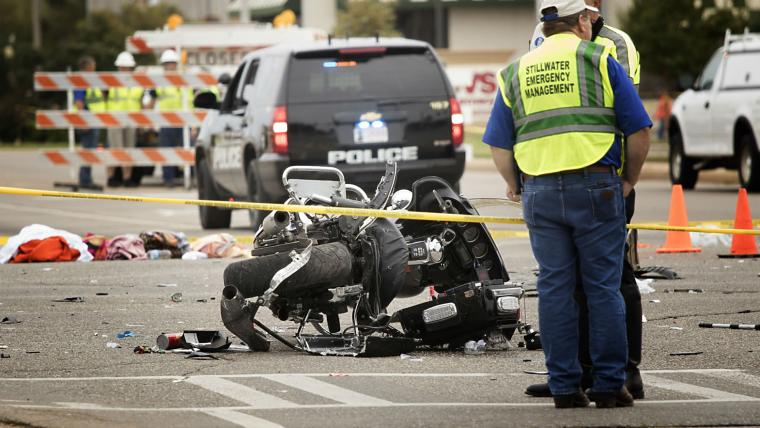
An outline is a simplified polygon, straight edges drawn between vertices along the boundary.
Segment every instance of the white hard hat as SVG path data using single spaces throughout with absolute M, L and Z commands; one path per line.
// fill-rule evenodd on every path
M 131 53 L 126 51 L 122 51 L 117 57 L 115 61 L 114 65 L 118 67 L 135 67 L 136 65 L 135 59 Z
M 161 55 L 159 61 L 161 64 L 168 63 L 178 63 L 179 61 L 179 57 L 176 52 L 172 49 L 166 49 Z

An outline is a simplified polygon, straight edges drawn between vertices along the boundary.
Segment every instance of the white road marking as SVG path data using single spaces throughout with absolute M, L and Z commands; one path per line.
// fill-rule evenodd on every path
M 226 409 L 211 409 L 207 410 L 203 410 L 202 412 L 211 416 L 219 418 L 244 427 L 257 428 L 284 428 L 283 426 L 258 417 L 232 410 Z
M 720 379 L 726 380 L 744 385 L 753 387 L 760 388 L 760 377 L 752 375 L 739 371 L 734 371 L 730 372 L 724 372 L 706 373 L 706 375 Z
M 316 395 L 345 404 L 356 406 L 372 406 L 376 407 L 393 405 L 392 402 L 356 392 L 333 384 L 302 375 L 288 374 L 265 375 L 264 378 Z
M 299 405 L 284 399 L 258 391 L 253 388 L 215 376 L 191 376 L 185 382 L 199 386 L 208 390 L 240 402 L 248 404 L 254 409 L 268 409 L 291 408 L 299 407 Z
M 642 378 L 645 385 L 704 397 L 714 401 L 758 401 L 759 399 L 744 395 L 736 394 L 715 389 L 684 383 L 656 376 L 646 373 L 642 373 Z

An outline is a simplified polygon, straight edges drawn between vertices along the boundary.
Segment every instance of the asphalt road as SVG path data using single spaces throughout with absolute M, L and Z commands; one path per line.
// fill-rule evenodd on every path
M 475 357 L 453 352 L 416 351 L 413 358 L 360 359 L 343 357 L 317 357 L 298 354 L 275 342 L 271 353 L 223 353 L 218 360 L 194 360 L 179 354 L 133 354 L 136 345 L 154 345 L 157 334 L 192 329 L 222 329 L 218 304 L 224 260 L 0 265 L 0 316 L 15 315 L 21 323 L 0 325 L 0 368 L 0 426 L 143 426 L 147 425 L 297 427 L 352 426 L 760 426 L 760 332 L 697 328 L 699 322 L 759 323 L 760 308 L 760 260 L 717 259 L 726 247 L 708 244 L 700 254 L 658 255 L 654 250 L 665 238 L 660 232 L 645 232 L 641 237 L 640 259 L 643 266 L 670 266 L 684 278 L 678 281 L 656 280 L 655 293 L 642 296 L 645 314 L 643 364 L 647 398 L 629 409 L 601 410 L 596 409 L 554 410 L 550 400 L 525 397 L 524 387 L 545 378 L 525 371 L 544 371 L 543 353 L 516 347 Z M 93 232 L 112 234 L 166 227 L 200 236 L 196 208 L 0 196 L 0 235 L 14 234 L 27 223 L 42 223 L 76 233 Z M 703 221 L 733 218 L 737 186 L 705 182 L 686 196 L 690 219 Z M 534 261 L 526 238 L 499 239 L 499 247 L 513 280 L 524 282 L 527 289 L 535 287 Z M 667 217 L 670 188 L 664 181 L 646 181 L 640 184 L 637 221 L 664 221 Z M 20 166 L 4 153 L 0 157 L 0 185 L 50 188 L 50 177 Z M 481 168 L 468 171 L 462 184 L 463 193 L 473 198 L 502 197 L 503 186 L 494 172 Z M 194 193 L 149 186 L 119 193 L 192 198 Z M 248 234 L 247 215 L 243 211 L 234 214 L 232 234 Z M 259 319 L 291 336 L 293 326 L 260 312 Z M 488 207 L 482 213 L 519 216 L 519 210 L 509 207 Z M 535 324 L 536 299 L 527 297 L 524 308 L 527 320 Z M 392 302 L 391 311 L 425 299 L 424 295 Z M 60 298 L 82 296 L 84 303 L 52 302 Z M 131 329 L 137 336 L 117 340 L 116 333 Z M 751 196 L 751 209 L 760 214 L 760 197 Z M 170 294 L 182 292 L 182 303 L 171 302 Z M 703 293 L 667 292 L 691 288 L 703 289 Z M 119 343 L 121 348 L 107 348 L 107 342 Z M 699 354 L 673 356 L 683 352 Z

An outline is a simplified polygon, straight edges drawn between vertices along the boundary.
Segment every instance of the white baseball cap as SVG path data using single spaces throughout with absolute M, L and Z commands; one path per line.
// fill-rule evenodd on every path
M 540 8 L 542 15 L 541 21 L 546 22 L 573 15 L 586 10 L 599 13 L 599 10 L 595 7 L 586 5 L 585 0 L 543 0 Z

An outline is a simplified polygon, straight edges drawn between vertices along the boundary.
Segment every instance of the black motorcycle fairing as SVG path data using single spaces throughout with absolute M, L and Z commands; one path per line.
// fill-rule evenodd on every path
M 431 283 L 438 285 L 441 291 L 451 285 L 456 285 L 472 281 L 481 281 L 491 279 L 499 279 L 509 282 L 509 277 L 498 249 L 484 224 L 466 223 L 457 224 L 408 220 L 400 220 L 399 224 L 404 235 L 417 237 L 438 234 L 446 227 L 456 232 L 457 238 L 446 248 L 446 257 L 451 261 L 445 269 L 440 269 L 440 266 L 426 266 L 422 268 Z M 412 184 L 412 200 L 408 209 L 412 211 L 433 212 L 446 212 L 463 214 L 478 215 L 478 211 L 465 199 L 455 192 L 446 181 L 438 177 L 431 176 L 419 179 Z M 448 205 L 442 207 L 442 201 Z

